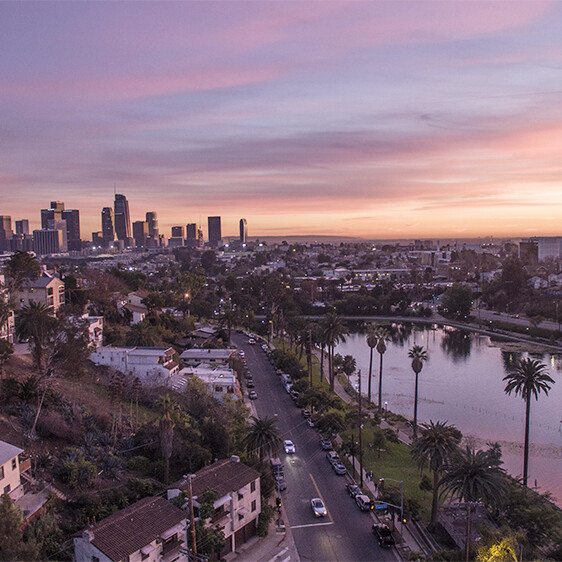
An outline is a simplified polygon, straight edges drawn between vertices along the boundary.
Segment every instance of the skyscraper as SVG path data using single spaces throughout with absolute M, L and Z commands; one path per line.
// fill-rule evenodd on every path
M 66 220 L 61 219 L 48 220 L 48 230 L 56 230 L 62 232 L 61 240 L 58 252 L 68 252 L 68 246 L 67 225 Z
M 247 220 L 243 218 L 241 219 L 240 220 L 239 226 L 240 236 L 240 243 L 242 244 L 246 244 L 247 240 L 248 231 L 247 230 Z
M 15 221 L 16 233 L 19 234 L 26 235 L 30 234 L 29 229 L 29 220 L 27 219 L 21 219 L 23 220 Z
M 145 221 L 135 221 L 133 224 L 133 237 L 135 241 L 135 247 L 139 248 L 146 247 L 146 242 L 148 234 L 148 223 Z
M 41 229 L 48 229 L 48 220 L 62 220 L 62 213 L 65 207 L 64 202 L 58 201 L 50 201 L 50 208 L 41 210 Z
M 114 222 L 113 211 L 110 207 L 106 207 L 102 209 L 101 219 L 102 225 L 102 234 L 104 246 L 107 247 L 114 241 L 115 237 Z
M 160 244 L 158 223 L 157 214 L 156 212 L 146 212 L 146 221 L 148 225 L 148 234 L 146 244 L 147 247 L 158 247 Z
M 60 229 L 49 229 L 33 230 L 33 247 L 36 254 L 41 255 L 45 255 L 59 253 L 65 251 L 61 249 L 64 243 L 63 237 L 66 233 L 66 227 L 64 231 Z
M 209 245 L 214 248 L 218 247 L 219 243 L 222 238 L 221 229 L 221 216 L 213 216 L 208 218 L 208 233 Z
M 118 240 L 126 240 L 131 238 L 131 224 L 128 200 L 123 194 L 115 194 L 114 209 L 114 222 L 115 230 Z
M 2 215 L 0 217 L 0 251 L 4 251 L 9 249 L 10 240 L 13 236 L 11 221 L 11 217 Z
M 80 221 L 79 210 L 74 209 L 72 210 L 62 210 L 62 219 L 66 221 L 67 229 L 67 233 L 68 251 L 80 251 L 82 248 L 82 244 L 80 230 Z
M 185 230 L 184 226 L 172 226 L 171 229 L 171 236 L 174 238 L 185 238 Z

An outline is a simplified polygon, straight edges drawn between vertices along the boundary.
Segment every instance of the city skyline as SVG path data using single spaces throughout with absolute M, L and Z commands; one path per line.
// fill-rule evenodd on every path
M 0 118 L 3 122 L 0 185 L 3 201 L 1 212 L 15 220 L 29 219 L 31 231 L 40 225 L 39 209 L 48 201 L 64 201 L 69 209 L 79 209 L 83 240 L 101 229 L 100 210 L 112 206 L 114 189 L 128 197 L 131 221 L 142 221 L 149 210 L 158 213 L 161 232 L 167 235 L 173 225 L 206 224 L 207 216 L 221 216 L 225 238 L 237 236 L 239 217 L 247 218 L 253 236 L 326 235 L 378 239 L 553 236 L 560 234 L 562 211 L 562 169 L 557 148 L 562 136 L 562 36 L 562 3 L 535 0 L 527 2 L 467 2 L 296 2 L 76 3 L 1 3 L 0 12 L 7 29 L 1 38 Z

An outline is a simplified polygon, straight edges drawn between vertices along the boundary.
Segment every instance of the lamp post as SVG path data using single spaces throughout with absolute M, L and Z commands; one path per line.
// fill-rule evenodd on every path
M 385 419 L 387 419 L 388 411 L 388 401 L 385 401 L 384 404 L 385 415 Z
M 187 304 L 187 316 L 190 317 L 190 307 L 191 297 L 189 292 L 186 292 L 184 296 L 185 299 Z
M 379 490 L 384 481 L 386 480 L 398 483 L 400 484 L 400 521 L 401 525 L 400 530 L 400 546 L 402 549 L 403 543 L 403 529 L 404 521 L 403 498 L 403 481 L 390 478 L 379 478 Z M 389 503 L 385 502 L 389 505 L 393 507 L 399 507 Z

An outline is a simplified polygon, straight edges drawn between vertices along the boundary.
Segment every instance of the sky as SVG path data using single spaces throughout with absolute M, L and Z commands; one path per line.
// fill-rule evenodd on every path
M 171 226 L 206 221 L 208 215 L 221 215 L 224 235 L 235 235 L 240 217 L 247 218 L 250 236 L 323 235 L 385 239 L 408 238 L 561 235 L 562 216 L 562 1 L 473 1 L 224 1 L 214 2 L 0 2 L 0 214 L 27 219 L 38 229 L 41 209 L 55 199 L 80 210 L 83 239 L 101 229 L 101 208 L 112 205 L 114 189 L 128 197 L 133 220 L 143 220 L 146 211 L 157 211 L 162 234 L 169 235 Z

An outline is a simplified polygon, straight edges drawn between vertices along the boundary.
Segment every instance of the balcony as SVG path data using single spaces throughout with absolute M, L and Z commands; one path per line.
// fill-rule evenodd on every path
M 177 557 L 180 552 L 182 548 L 185 548 L 185 543 L 177 538 L 177 536 L 172 540 L 163 544 L 162 549 L 160 561 L 164 562 L 169 562 Z

